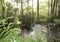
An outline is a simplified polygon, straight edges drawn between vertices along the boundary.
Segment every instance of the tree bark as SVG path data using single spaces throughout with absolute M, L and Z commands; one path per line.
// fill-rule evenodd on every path
M 54 10 L 55 6 L 55 0 L 51 0 L 51 15 L 50 22 L 54 22 L 54 12 L 55 8 Z
M 39 0 L 37 0 L 37 20 L 39 20 Z
M 23 17 L 24 19 L 23 12 L 23 1 L 21 0 L 21 23 L 23 23 Z

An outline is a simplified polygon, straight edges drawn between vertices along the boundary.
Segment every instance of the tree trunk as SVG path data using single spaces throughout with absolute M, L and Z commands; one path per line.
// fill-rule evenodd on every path
M 34 6 L 33 2 L 34 4 L 33 0 L 32 1 L 32 22 L 33 20 L 32 26 L 34 26 L 35 22 L 34 15 L 34 11 L 33 4 Z
M 54 22 L 54 12 L 55 8 L 54 10 L 55 6 L 55 0 L 51 0 L 51 15 L 50 22 Z
M 23 23 L 23 17 L 24 19 L 23 12 L 23 1 L 21 0 L 21 23 Z
M 37 20 L 39 20 L 39 0 L 37 0 Z
M 34 15 L 33 4 L 33 0 L 32 1 L 32 15 L 34 21 Z
M 5 5 L 4 0 L 1 0 L 2 10 L 2 18 L 6 18 L 6 9 Z
M 58 16 L 60 19 L 60 0 L 58 3 Z
M 57 14 L 58 4 L 58 0 L 55 0 L 55 18 Z

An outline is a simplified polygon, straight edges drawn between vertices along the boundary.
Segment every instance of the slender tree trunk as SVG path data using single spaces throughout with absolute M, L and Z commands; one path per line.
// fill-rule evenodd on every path
M 29 4 L 29 0 L 27 0 L 27 14 L 29 14 L 29 7 L 28 9 Z
M 34 15 L 34 13 L 33 2 L 34 4 L 33 0 L 32 1 L 32 15 L 33 27 L 35 23 Z
M 58 0 L 55 0 L 55 17 L 56 17 L 58 5 Z
M 55 16 L 56 18 L 57 10 L 57 6 L 58 0 L 51 0 L 51 19 L 50 17 L 51 22 L 54 22 Z
M 54 12 L 55 8 L 54 10 L 55 6 L 55 0 L 51 0 L 51 15 L 50 22 L 54 22 Z
M 24 19 L 23 12 L 23 0 L 21 0 L 21 23 L 23 23 L 23 17 Z
M 50 16 L 50 0 L 48 0 L 48 13 L 47 22 L 49 22 Z
M 34 19 L 34 15 L 33 4 L 33 0 L 32 1 L 32 11 L 33 21 Z
M 2 8 L 2 18 L 6 18 L 5 7 L 5 5 L 4 0 L 1 0 Z
M 39 20 L 39 0 L 37 0 L 37 20 Z
M 58 16 L 60 19 L 60 0 L 58 2 Z

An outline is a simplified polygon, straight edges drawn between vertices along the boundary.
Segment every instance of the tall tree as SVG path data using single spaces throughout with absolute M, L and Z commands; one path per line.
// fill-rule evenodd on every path
M 55 8 L 54 10 L 55 6 L 55 0 L 51 0 L 51 13 L 50 22 L 54 22 L 54 12 Z
M 23 16 L 24 18 L 23 13 L 23 0 L 21 0 L 21 21 L 23 24 Z
M 56 16 L 58 13 L 57 14 L 58 8 L 58 0 L 55 0 L 55 18 Z
M 58 0 L 58 16 L 60 19 L 60 0 Z
M 27 0 L 27 14 L 29 14 L 29 0 Z
M 6 18 L 6 9 L 4 0 L 0 0 L 2 9 L 2 18 Z
M 57 10 L 58 0 L 51 0 L 51 19 L 50 17 L 51 22 L 54 22 L 54 20 Z
M 39 20 L 39 0 L 37 0 L 37 20 Z
M 33 4 L 33 0 L 32 1 L 32 15 L 33 19 L 32 19 L 34 23 L 34 11 Z

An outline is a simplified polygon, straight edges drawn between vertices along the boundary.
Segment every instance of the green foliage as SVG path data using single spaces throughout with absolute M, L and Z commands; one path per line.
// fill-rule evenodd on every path
M 20 3 L 20 0 L 13 0 L 17 3 Z
M 56 25 L 55 27 L 55 31 L 57 32 L 60 32 L 60 19 L 56 19 L 54 20 Z
M 11 40 L 14 36 L 16 40 L 16 42 L 47 42 L 46 34 L 41 32 L 42 33 L 37 33 L 36 36 L 30 36 L 23 38 L 17 35 L 19 34 L 17 33 L 16 29 L 13 29 L 12 31 L 11 29 L 9 35 L 5 38 L 0 40 L 0 42 L 5 42 L 3 41 L 10 42 L 11 42 L 10 38 Z M 14 33 L 14 34 L 13 35 L 13 33 Z
M 0 3 L 0 10 L 1 8 L 0 13 L 0 39 L 2 39 L 9 35 L 11 29 L 16 28 L 17 28 L 17 23 L 18 19 L 15 18 L 17 18 L 16 14 L 17 14 L 16 10 L 18 10 L 12 6 L 11 3 L 7 2 L 7 3 Z M 3 0 L 0 1 L 1 2 L 2 1 L 3 2 Z M 15 13 L 14 14 L 14 12 L 15 12 Z
M 29 31 L 31 29 L 31 25 L 34 22 L 32 17 L 32 13 L 31 10 L 32 10 L 32 7 L 28 3 L 26 8 L 26 5 L 25 5 L 26 3 L 25 3 L 25 0 L 23 1 L 23 3 L 24 4 L 23 7 L 24 8 L 23 11 L 24 11 L 23 14 L 24 14 L 22 21 L 23 20 L 21 26 L 20 25 L 18 26 L 17 21 L 19 21 L 19 19 L 21 20 L 20 18 L 18 18 L 19 17 L 18 14 L 21 15 L 20 13 L 21 11 L 20 8 L 19 9 L 14 7 L 13 5 L 11 5 L 11 3 L 8 2 L 5 5 L 4 0 L 0 0 L 0 40 L 2 38 L 6 39 L 7 40 L 7 37 L 6 36 L 9 35 L 10 36 L 13 35 L 15 32 L 13 31 L 13 28 L 21 27 L 21 29 L 24 29 L 24 28 L 27 29 Z M 48 4 L 47 4 L 48 2 L 46 1 L 46 2 L 40 2 L 40 5 L 39 5 L 40 7 L 39 7 L 39 19 L 37 19 L 37 16 L 36 16 L 37 14 L 36 14 L 36 8 L 34 8 L 34 18 L 36 20 L 36 22 L 40 24 L 40 23 L 46 23 L 47 20 L 46 20 L 48 17 L 50 17 L 51 14 L 49 13 L 49 16 L 48 16 Z M 41 37 L 39 37 L 39 35 L 37 35 L 37 37 L 36 36 L 37 40 L 34 39 L 35 38 L 29 37 L 24 39 L 25 40 L 25 42 L 44 42 L 41 40 Z M 56 26 L 53 28 L 54 30 L 52 30 L 57 32 L 60 31 L 59 27 L 60 28 L 60 19 L 59 20 L 54 20 L 54 22 L 56 23 Z M 57 10 L 56 3 L 55 3 L 55 8 L 53 7 L 53 4 L 52 4 L 52 7 L 54 8 L 54 15 L 55 15 L 55 11 Z M 18 6 L 18 3 L 20 3 L 20 0 L 14 0 L 17 3 L 17 6 Z M 21 41 L 21 37 L 19 38 L 19 37 L 17 39 L 19 39 L 17 40 L 18 42 L 23 42 Z M 48 20 L 48 22 L 53 22 L 51 21 L 52 18 L 50 20 Z M 49 12 L 50 12 L 50 6 L 49 6 Z M 60 18 L 57 15 L 56 18 Z M 10 31 L 12 29 L 12 32 L 14 32 L 14 33 L 11 33 L 11 31 Z M 0 41 L 0 42 L 5 42 L 5 41 Z M 56 12 L 56 14 L 59 14 Z M 6 42 L 9 42 L 9 41 L 6 41 Z M 43 41 L 46 42 L 46 41 Z M 59 28 L 57 29 L 57 28 Z M 8 38 L 10 38 L 8 37 Z M 26 0 L 27 1 L 27 0 Z M 60 2 L 59 2 L 60 3 Z M 58 4 L 59 5 L 59 4 Z M 60 12 L 59 12 L 60 13 Z M 9 33 L 10 33 L 10 34 Z M 6 37 L 6 38 L 5 37 Z
M 14 22 L 15 19 L 10 17 L 11 18 L 0 20 L 0 39 L 5 38 L 7 35 L 8 37 L 8 33 L 9 34 L 11 29 L 16 28 L 17 28 L 17 22 L 16 21 Z
M 24 18 L 21 25 L 21 29 L 24 30 L 22 29 L 27 29 L 29 31 L 31 29 L 31 25 L 33 21 L 32 20 L 31 14 L 26 14 L 25 13 Z M 23 25 L 25 26 L 22 26 Z
M 4 20 L 0 20 L 0 39 L 5 38 L 9 33 L 9 28 L 7 24 L 5 18 Z

